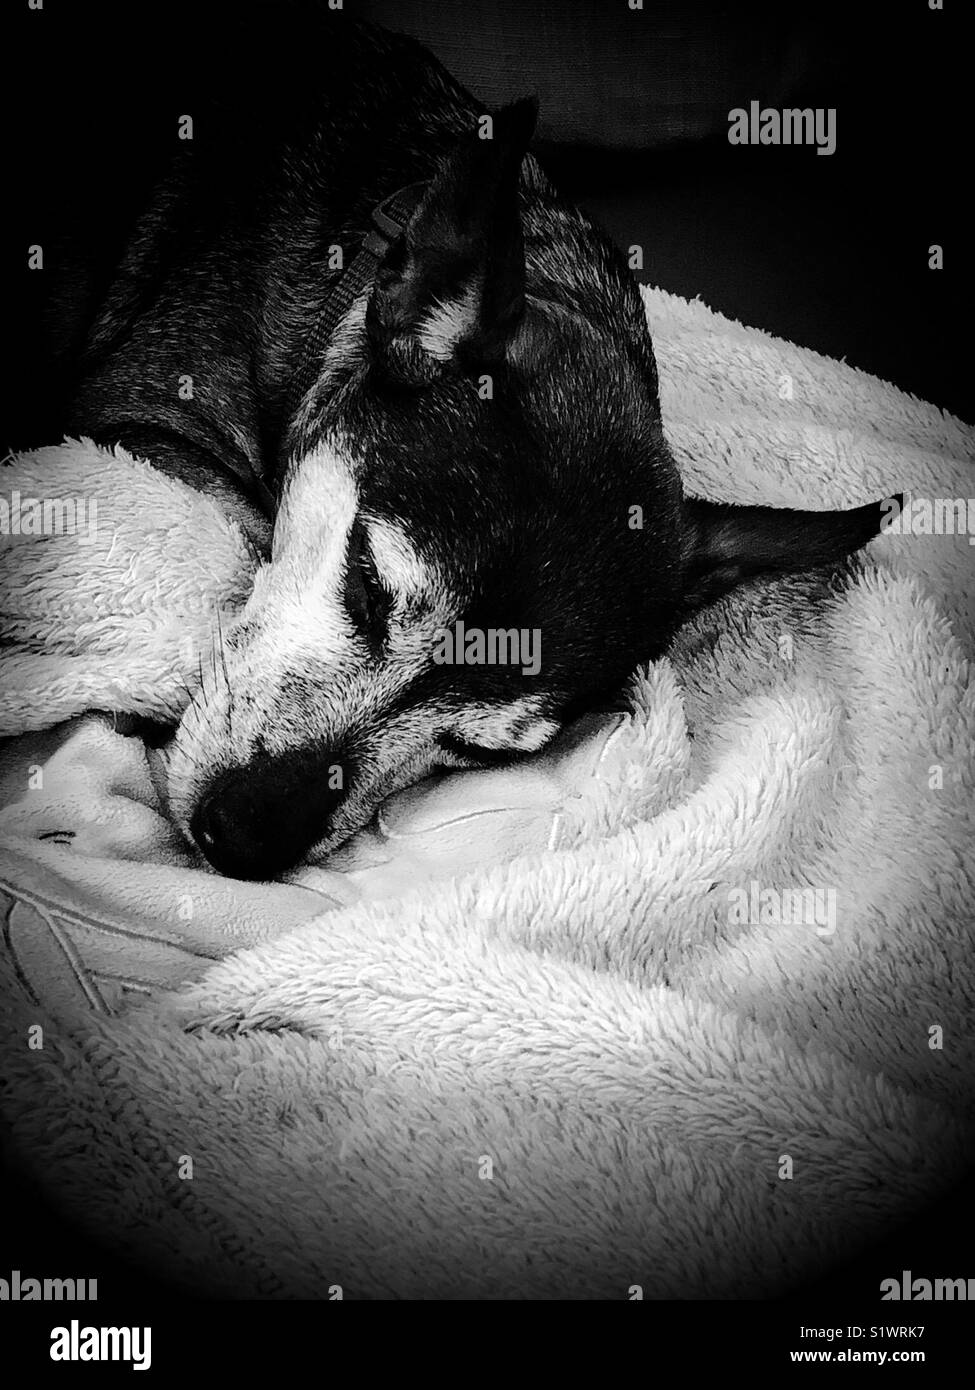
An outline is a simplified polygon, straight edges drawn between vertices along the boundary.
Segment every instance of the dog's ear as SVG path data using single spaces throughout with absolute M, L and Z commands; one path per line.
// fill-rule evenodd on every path
M 518 190 L 521 165 L 537 121 L 537 101 L 531 97 L 503 107 L 491 116 L 480 118 L 475 129 L 458 144 L 432 179 L 410 219 L 403 238 L 379 274 L 366 321 L 378 344 L 400 335 L 410 335 L 430 354 L 443 362 L 466 357 L 472 361 L 489 361 L 503 354 L 505 342 L 518 323 L 524 308 L 525 262 Z
M 727 505 L 686 498 L 683 505 L 683 529 L 684 601 L 687 615 L 718 598 L 744 580 L 765 573 L 800 571 L 839 561 L 869 542 L 901 511 L 902 497 L 890 497 L 881 502 L 841 511 L 812 511 Z

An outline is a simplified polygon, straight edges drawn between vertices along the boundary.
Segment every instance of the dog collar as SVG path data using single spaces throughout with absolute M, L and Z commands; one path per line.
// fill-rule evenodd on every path
M 420 181 L 397 190 L 371 210 L 370 223 L 355 257 L 329 289 L 322 308 L 302 346 L 298 367 L 289 383 L 285 415 L 289 421 L 300 402 L 319 376 L 322 358 L 336 329 L 362 291 L 371 283 L 387 254 L 403 235 L 409 218 L 426 187 L 426 182 Z M 276 487 L 257 476 L 256 484 L 261 504 L 272 518 L 277 505 Z

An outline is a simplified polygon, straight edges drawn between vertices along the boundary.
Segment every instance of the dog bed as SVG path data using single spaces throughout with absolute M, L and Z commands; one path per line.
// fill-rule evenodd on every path
M 633 675 L 630 713 L 582 720 L 544 756 L 518 769 L 460 775 L 402 793 L 339 855 L 280 884 L 239 884 L 206 871 L 164 816 L 157 754 L 133 733 L 129 715 L 176 716 L 192 669 L 209 644 L 213 609 L 245 593 L 256 559 L 243 524 L 138 460 L 72 440 L 16 459 L 2 471 L 2 495 L 96 498 L 99 518 L 90 544 L 71 534 L 3 538 L 0 548 L 0 781 L 4 931 L 0 960 L 4 1111 L 17 1160 L 71 1218 L 147 1269 L 199 1294 L 291 1298 L 682 1298 L 770 1296 L 815 1277 L 958 1180 L 973 1157 L 973 560 L 969 536 L 902 526 L 838 572 L 778 579 L 740 590 L 684 628 L 666 658 Z M 970 488 L 971 429 L 886 384 L 659 291 L 646 291 L 666 429 L 690 492 L 718 500 L 800 507 L 848 507 L 907 489 L 916 499 L 963 498 Z

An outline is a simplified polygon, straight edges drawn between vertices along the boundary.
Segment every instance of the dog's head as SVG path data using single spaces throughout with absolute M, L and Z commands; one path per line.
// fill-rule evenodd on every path
M 534 105 L 518 102 L 496 115 L 491 139 L 462 140 L 428 185 L 402 240 L 341 324 L 294 422 L 270 558 L 181 725 L 169 762 L 173 808 L 214 866 L 235 876 L 269 878 L 336 846 L 366 822 L 384 797 L 440 768 L 475 767 L 533 755 L 576 713 L 618 693 L 638 664 L 659 655 L 682 620 L 751 573 L 826 564 L 855 550 L 879 530 L 880 506 L 842 513 L 805 513 L 719 506 L 686 499 L 662 433 L 653 355 L 640 297 L 617 252 L 580 214 L 561 205 L 526 152 L 534 122 Z

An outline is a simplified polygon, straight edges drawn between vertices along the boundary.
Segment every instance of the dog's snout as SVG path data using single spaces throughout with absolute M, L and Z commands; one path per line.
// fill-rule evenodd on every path
M 294 867 L 317 841 L 329 834 L 331 816 L 346 794 L 348 765 L 318 751 L 264 759 L 224 772 L 204 793 L 190 821 L 190 832 L 206 858 L 219 872 L 233 878 L 268 881 Z

